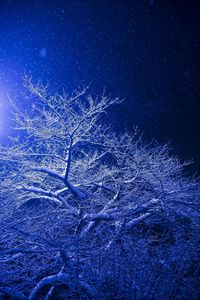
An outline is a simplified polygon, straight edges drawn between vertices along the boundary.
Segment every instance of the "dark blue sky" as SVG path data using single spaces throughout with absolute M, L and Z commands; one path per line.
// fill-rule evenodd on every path
M 22 85 L 22 77 L 24 73 L 32 75 L 34 80 L 40 79 L 51 84 L 54 90 L 64 87 L 70 92 L 75 88 L 91 83 L 91 90 L 97 94 L 105 87 L 109 94 L 126 98 L 124 104 L 114 110 L 112 116 L 117 129 L 125 125 L 131 130 L 135 124 L 144 132 L 147 139 L 155 138 L 160 142 L 171 140 L 174 152 L 183 158 L 194 158 L 194 170 L 200 170 L 199 152 L 200 148 L 200 56 L 200 22 L 199 17 L 200 5 L 197 1 L 129 0 L 92 0 L 30 1 L 12 0 L 6 1 L 0 0 L 0 118 L 1 134 L 6 135 L 6 126 L 9 122 L 6 112 L 6 93 L 13 96 L 18 95 Z

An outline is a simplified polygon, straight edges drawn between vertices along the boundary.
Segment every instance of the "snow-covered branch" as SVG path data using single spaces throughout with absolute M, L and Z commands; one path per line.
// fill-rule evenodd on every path
M 173 286 L 168 296 L 158 292 L 164 274 L 170 270 L 170 285 L 173 277 L 175 260 L 181 258 L 177 265 L 179 271 L 182 263 L 188 263 L 187 275 L 194 271 L 196 245 L 198 220 L 199 187 L 195 179 L 189 179 L 184 176 L 182 171 L 187 164 L 172 156 L 168 145 L 160 146 L 156 143 L 143 143 L 141 135 L 136 128 L 130 132 L 114 133 L 107 117 L 114 105 L 122 103 L 119 98 L 112 99 L 104 94 L 98 97 L 89 96 L 87 87 L 70 95 L 66 93 L 51 95 L 48 87 L 39 82 L 34 85 L 30 79 L 25 80 L 29 92 L 25 95 L 27 107 L 21 107 L 20 103 L 9 98 L 13 120 L 13 130 L 7 146 L 0 146 L 0 226 L 1 244 L 0 297 L 22 299 L 29 294 L 29 300 L 43 298 L 47 299 L 56 298 L 76 299 L 119 298 L 151 299 L 176 298 Z M 182 274 L 176 274 L 177 286 L 183 281 L 185 286 L 186 275 L 182 281 Z M 191 259 L 182 259 L 186 252 Z M 173 263 L 165 266 L 167 260 L 172 259 Z
M 55 275 L 48 276 L 44 278 L 35 286 L 30 295 L 28 299 L 31 300 L 37 299 L 36 297 L 40 290 L 44 287 L 48 285 L 54 285 L 52 286 L 63 284 L 68 286 L 74 289 L 76 289 L 76 285 L 78 287 L 83 287 L 89 294 L 94 300 L 97 295 L 95 289 L 93 288 L 88 284 L 81 280 L 77 279 L 75 279 L 71 276 L 65 273 L 59 273 Z

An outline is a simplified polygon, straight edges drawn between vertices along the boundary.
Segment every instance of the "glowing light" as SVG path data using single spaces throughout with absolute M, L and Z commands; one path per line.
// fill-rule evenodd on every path
M 8 100 L 4 93 L 1 90 L 0 93 L 0 135 L 3 135 L 6 125 L 6 123 L 8 108 L 7 110 L 8 104 Z

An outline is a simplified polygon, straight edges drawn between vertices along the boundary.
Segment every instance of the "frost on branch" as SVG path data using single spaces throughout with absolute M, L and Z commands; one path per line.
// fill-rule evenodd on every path
M 25 106 L 21 107 L 18 103 L 10 99 L 10 104 L 13 115 L 13 131 L 8 147 L 0 147 L 1 184 L 0 225 L 1 241 L 0 260 L 2 267 L 0 275 L 0 294 L 23 299 L 47 299 L 59 297 L 66 299 L 76 299 L 80 297 L 92 299 L 117 299 L 121 297 L 127 299 L 161 299 L 165 296 L 175 299 L 179 293 L 183 297 L 189 293 L 188 285 L 196 286 L 195 263 L 196 247 L 198 236 L 198 196 L 199 186 L 196 181 L 183 176 L 183 169 L 186 164 L 171 156 L 169 147 L 144 143 L 137 129 L 133 133 L 126 132 L 122 134 L 114 133 L 108 121 L 108 113 L 114 105 L 122 103 L 119 98 L 112 99 L 104 95 L 95 98 L 88 94 L 88 88 L 76 92 L 72 95 L 60 94 L 50 95 L 48 88 L 39 83 L 35 85 L 27 78 L 25 83 L 28 90 Z M 194 271 L 192 277 L 188 275 L 192 267 Z M 196 297 L 198 290 L 192 294 Z M 105 287 L 109 283 L 109 290 Z

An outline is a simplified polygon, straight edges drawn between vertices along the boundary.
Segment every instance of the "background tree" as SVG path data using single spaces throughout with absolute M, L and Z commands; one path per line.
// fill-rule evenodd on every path
M 198 272 L 193 257 L 197 253 L 198 199 L 198 186 L 195 181 L 184 177 L 182 171 L 185 164 L 170 155 L 168 146 L 150 145 L 142 143 L 141 134 L 136 130 L 132 133 L 114 133 L 107 121 L 108 114 L 113 105 L 122 103 L 119 98 L 112 99 L 104 95 L 94 98 L 88 94 L 88 88 L 76 92 L 71 96 L 64 93 L 51 96 L 47 87 L 40 83 L 34 84 L 27 78 L 25 82 L 28 92 L 25 96 L 26 105 L 21 106 L 10 99 L 13 115 L 14 129 L 9 146 L 0 148 L 1 172 L 1 215 L 0 219 L 1 241 L 1 258 L 0 290 L 2 294 L 19 299 L 78 299 L 107 299 L 111 298 L 140 299 L 146 297 L 150 299 L 159 299 L 165 296 L 175 298 L 179 295 L 189 295 L 188 285 L 196 287 L 196 274 L 188 279 L 187 274 L 193 267 L 193 273 Z M 197 288 L 195 292 L 190 292 L 195 298 L 199 296 Z M 172 286 L 165 287 L 170 282 Z

